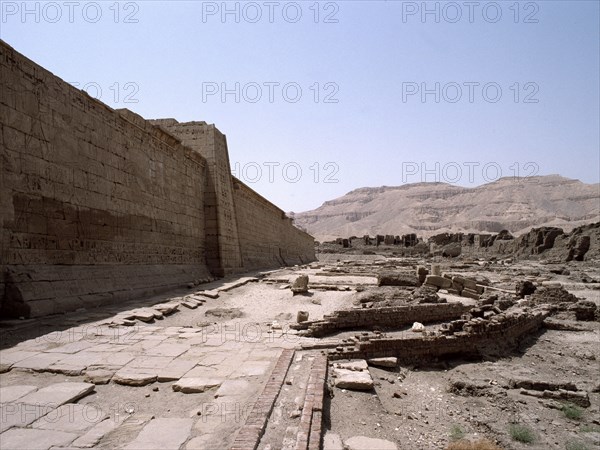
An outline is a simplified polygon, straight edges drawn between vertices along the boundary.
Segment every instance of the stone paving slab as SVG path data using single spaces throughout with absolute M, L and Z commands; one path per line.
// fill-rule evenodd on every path
M 0 404 L 14 402 L 20 398 L 39 389 L 35 386 L 29 385 L 16 385 L 14 386 L 0 387 Z
M 30 357 L 14 363 L 12 367 L 13 368 L 29 369 L 35 371 L 42 371 L 46 370 L 49 366 L 68 356 L 68 354 L 58 353 L 40 353 Z
M 90 404 L 76 404 L 70 403 L 61 406 L 45 415 L 41 417 L 31 424 L 31 428 L 53 430 L 80 433 L 88 430 L 106 418 L 106 413 Z
M 157 381 L 158 375 L 156 369 L 136 368 L 123 368 L 114 374 L 111 380 L 118 384 L 133 386 L 144 386 Z
M 223 380 L 218 379 L 202 378 L 182 378 L 172 385 L 173 390 L 177 392 L 181 392 L 186 394 L 191 393 L 201 393 L 206 391 L 212 388 L 220 386 Z
M 174 381 L 178 380 L 191 370 L 196 366 L 196 362 L 192 360 L 187 360 L 177 358 L 165 366 L 159 368 L 157 374 L 157 378 L 159 382 Z
M 29 394 L 21 398 L 19 402 L 31 405 L 53 405 L 57 407 L 63 404 L 73 402 L 93 392 L 96 389 L 94 384 L 78 382 L 65 382 L 61 383 L 56 383 Z
M 100 353 L 85 352 L 82 352 L 69 355 L 49 366 L 44 370 L 55 373 L 61 373 L 72 376 L 81 375 L 88 366 L 95 364 L 103 360 L 107 356 Z
M 56 353 L 54 352 L 63 353 L 67 353 L 69 354 L 76 353 L 94 346 L 98 344 L 97 342 L 86 340 L 82 340 L 75 342 L 71 342 L 61 346 L 50 349 L 44 350 L 45 353 Z
M 112 418 L 109 418 L 98 423 L 84 434 L 78 438 L 72 443 L 74 447 L 87 448 L 94 447 L 103 437 L 118 427 L 124 419 L 116 420 Z
M 247 380 L 225 380 L 220 386 L 217 390 L 214 395 L 215 398 L 229 396 L 245 396 L 245 394 L 251 385 Z
M 41 353 L 37 351 L 17 350 L 9 349 L 11 350 L 0 350 L 0 373 L 4 372 L 8 370 L 16 363 L 34 356 L 35 356 Z
M 183 443 L 188 439 L 193 423 L 193 419 L 166 418 L 153 419 L 146 425 L 135 439 L 126 446 L 124 450 L 154 450 L 158 449 L 169 450 L 178 450 Z
M 8 403 L 0 405 L 0 433 L 5 431 L 14 427 L 26 427 L 34 421 L 50 412 L 56 408 L 56 405 L 50 404 L 36 404 L 14 403 Z M 0 444 L 2 441 L 4 435 L 0 434 Z M 0 448 L 5 449 L 4 445 L 0 445 Z
M 58 446 L 62 447 L 68 445 L 78 437 L 77 434 L 51 430 L 44 430 L 24 428 L 14 428 L 0 434 L 0 440 L 3 449 L 18 450 L 49 450 L 51 447 Z
M 153 357 L 154 356 L 177 357 L 189 350 L 191 346 L 184 342 L 178 343 L 168 343 L 164 342 L 156 347 L 152 350 Z
M 158 368 L 164 367 L 171 363 L 174 359 L 173 357 L 159 356 L 148 356 L 146 355 L 137 357 L 126 365 L 124 366 L 124 370 L 141 368 L 158 370 Z

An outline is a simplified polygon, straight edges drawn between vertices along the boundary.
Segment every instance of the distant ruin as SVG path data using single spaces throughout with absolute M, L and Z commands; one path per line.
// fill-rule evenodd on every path
M 344 250 L 362 252 L 362 254 L 373 254 L 372 247 L 384 247 L 391 250 L 392 254 L 405 256 L 422 255 L 449 257 L 465 256 L 470 257 L 533 258 L 541 256 L 553 258 L 564 261 L 582 261 L 600 256 L 600 222 L 580 226 L 567 233 L 557 227 L 545 227 L 533 228 L 523 235 L 515 237 L 507 229 L 495 234 L 459 233 L 440 233 L 425 239 L 414 234 L 400 235 L 382 235 L 342 238 L 322 243 L 318 251 L 325 253 L 335 253 Z
M 201 122 L 179 123 L 173 119 L 148 121 L 128 110 L 114 110 L 70 85 L 0 41 L 0 81 L 1 164 L 0 177 L 0 317 L 33 317 L 90 307 L 142 296 L 243 271 L 304 263 L 314 260 L 314 239 L 296 227 L 284 212 L 231 175 L 226 138 L 215 126 Z

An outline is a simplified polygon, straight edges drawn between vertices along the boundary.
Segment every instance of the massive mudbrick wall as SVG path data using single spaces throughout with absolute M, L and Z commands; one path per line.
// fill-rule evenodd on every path
M 273 252 L 291 256 L 289 262 L 314 260 L 313 238 L 294 227 L 279 209 L 265 201 L 270 207 L 262 209 L 274 226 L 251 231 L 242 228 L 255 224 L 248 222 L 245 201 L 238 200 L 233 187 L 236 182 L 230 174 L 225 136 L 214 127 L 203 122 L 179 124 L 173 119 L 152 123 L 127 110 L 116 111 L 71 86 L 0 41 L 0 161 L 0 317 L 39 316 L 99 305 L 170 289 L 195 281 L 251 269 L 272 267 L 288 261 L 271 258 Z M 262 241 L 264 245 L 257 247 L 255 241 Z M 254 256 L 242 258 L 255 251 Z

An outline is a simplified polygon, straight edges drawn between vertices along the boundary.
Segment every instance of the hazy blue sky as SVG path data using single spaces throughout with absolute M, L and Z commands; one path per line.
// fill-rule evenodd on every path
M 227 135 L 232 167 L 237 176 L 286 211 L 305 211 L 358 187 L 440 180 L 468 186 L 506 176 L 556 173 L 590 183 L 599 182 L 600 163 L 599 30 L 600 2 L 595 1 L 475 2 L 340 1 L 334 2 L 185 2 L 181 1 L 89 2 L 26 2 L 1 1 L 0 37 L 26 56 L 115 108 L 127 107 L 147 118 L 174 117 L 180 121 L 201 120 L 214 124 Z

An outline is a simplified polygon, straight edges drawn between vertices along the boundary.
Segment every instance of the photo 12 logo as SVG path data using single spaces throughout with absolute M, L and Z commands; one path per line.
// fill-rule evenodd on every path
M 315 183 L 338 183 L 339 164 L 332 162 L 327 162 L 323 164 L 316 162 L 303 170 L 302 165 L 296 162 L 262 162 L 262 164 L 255 162 L 249 162 L 242 164 L 239 162 L 234 162 L 231 168 L 232 175 L 245 183 L 256 183 L 260 181 L 265 181 L 272 183 L 283 181 L 289 183 L 297 183 L 306 177 L 310 177 L 311 181 Z
M 497 162 L 448 162 L 443 164 L 436 162 L 432 165 L 425 162 L 402 162 L 401 167 L 402 183 L 433 182 L 442 182 L 452 184 L 464 182 L 475 183 L 479 178 L 488 183 L 492 182 L 504 177 L 508 176 L 512 177 L 515 181 L 522 181 L 529 180 L 537 175 L 540 169 L 537 163 L 533 162 L 520 163 L 516 162 L 507 167 L 503 170 L 502 165 Z
M 340 8 L 338 2 L 278 2 L 274 1 L 262 2 L 202 2 L 202 23 L 207 23 L 211 21 L 219 21 L 223 23 L 273 23 L 277 22 L 296 23 L 303 21 L 309 21 L 315 23 L 332 24 L 339 23 L 338 14 Z
M 93 98 L 104 102 L 123 103 L 130 104 L 135 103 L 139 103 L 139 99 L 137 97 L 140 89 L 138 84 L 134 82 L 122 82 L 124 83 L 115 82 L 109 85 L 103 85 L 97 82 L 92 81 L 83 83 L 77 82 L 68 82 L 73 86 L 83 91 Z
M 282 101 L 286 103 L 298 103 L 304 98 L 315 103 L 335 104 L 339 102 L 338 96 L 339 88 L 336 82 L 313 83 L 303 87 L 300 83 L 292 81 L 283 83 L 273 81 L 257 82 L 251 82 L 243 83 L 238 82 L 230 83 L 202 82 L 202 102 L 206 103 L 211 100 L 223 103 L 231 102 L 238 103 L 273 103 Z
M 1 1 L 0 6 L 2 23 L 16 22 L 25 23 L 75 23 L 80 21 L 88 23 L 97 23 L 101 21 L 110 21 L 115 23 L 134 24 L 139 23 L 139 12 L 140 8 L 138 2 L 78 2 L 74 1 L 60 2 L 25 2 Z
M 476 103 L 480 102 L 491 103 L 499 103 L 504 96 L 515 103 L 535 104 L 540 102 L 538 97 L 540 86 L 534 82 L 516 82 L 503 86 L 499 83 L 494 81 L 484 82 L 468 81 L 459 83 L 453 81 L 444 83 L 438 82 L 409 82 L 402 82 L 402 103 L 413 101 L 424 103 Z
M 514 23 L 535 24 L 539 23 L 538 14 L 541 8 L 537 2 L 504 2 L 480 2 L 476 1 L 460 2 L 449 1 L 445 2 L 433 1 L 402 1 L 402 23 L 420 22 L 425 23 L 456 23 L 463 22 L 474 23 L 478 21 L 488 23 L 497 23 L 504 19 Z

